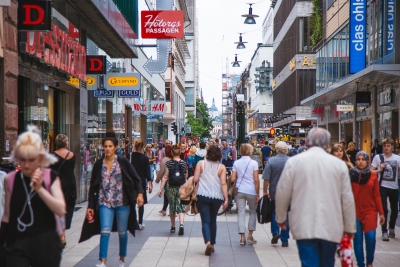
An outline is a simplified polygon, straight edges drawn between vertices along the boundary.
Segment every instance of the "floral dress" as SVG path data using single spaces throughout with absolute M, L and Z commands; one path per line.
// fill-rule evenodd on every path
M 116 155 L 113 164 L 109 172 L 103 160 L 103 163 L 101 172 L 102 176 L 102 182 L 100 186 L 99 199 L 99 204 L 105 206 L 109 208 L 115 208 L 123 205 L 123 191 L 121 170 L 120 166 L 117 160 L 117 156 Z

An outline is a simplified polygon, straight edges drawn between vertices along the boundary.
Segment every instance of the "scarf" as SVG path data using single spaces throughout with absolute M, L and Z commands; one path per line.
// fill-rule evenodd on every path
M 362 170 L 356 167 L 351 168 L 349 172 L 350 176 L 351 182 L 361 184 L 366 184 L 370 178 L 371 172 L 369 165 L 369 157 L 367 153 L 363 151 L 358 151 L 355 158 L 357 159 L 360 155 L 364 157 L 367 163 L 367 167 L 363 169 Z

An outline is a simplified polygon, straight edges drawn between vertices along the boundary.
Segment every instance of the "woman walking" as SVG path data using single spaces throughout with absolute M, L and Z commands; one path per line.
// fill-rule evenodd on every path
M 178 234 L 183 236 L 184 232 L 184 220 L 185 212 L 187 205 L 181 203 L 179 192 L 179 187 L 185 183 L 187 178 L 187 167 L 185 162 L 180 158 L 181 150 L 180 145 L 179 144 L 172 146 L 172 154 L 173 158 L 166 163 L 166 169 L 162 179 L 162 181 L 158 195 L 161 197 L 162 195 L 162 189 L 166 183 L 166 189 L 165 193 L 167 196 L 170 207 L 169 208 L 170 213 L 171 227 L 170 232 L 175 234 L 175 214 L 178 213 L 180 225 Z
M 211 146 L 207 152 L 206 160 L 200 161 L 196 167 L 194 177 L 194 182 L 199 184 L 197 194 L 197 207 L 200 213 L 202 224 L 202 230 L 204 241 L 206 245 L 205 255 L 211 255 L 211 253 L 215 251 L 214 246 L 216 242 L 217 222 L 216 222 L 218 211 L 223 202 L 223 209 L 226 209 L 228 205 L 228 196 L 226 178 L 226 167 L 220 163 L 222 156 L 221 150 L 215 146 Z
M 349 157 L 350 161 L 354 166 L 356 163 L 356 153 L 360 150 L 357 150 L 355 144 L 353 142 L 349 142 L 348 145 L 348 150 L 347 148 L 346 153 Z
M 190 177 L 194 175 L 194 172 L 196 165 L 194 165 L 195 158 L 195 154 L 197 150 L 196 146 L 192 145 L 189 152 L 186 160 L 188 168 L 188 177 Z
M 154 174 L 155 166 L 154 164 L 156 160 L 156 156 L 154 152 L 152 150 L 152 146 L 151 144 L 147 144 L 146 146 L 145 155 L 147 156 L 149 163 L 150 173 L 150 177 L 151 181 L 154 181 Z M 137 152 L 142 152 L 143 150 L 143 142 L 142 144 L 142 149 L 141 151 L 137 151 L 135 147 L 135 150 Z
M 163 177 L 164 174 L 166 170 L 166 163 L 173 158 L 172 153 L 172 146 L 170 145 L 166 145 L 165 150 L 165 154 L 161 162 L 160 166 L 160 170 L 158 174 L 157 173 L 156 183 L 159 183 Z M 166 194 L 164 194 L 163 208 L 158 212 L 164 216 L 166 215 L 166 210 L 169 204 L 168 199 Z M 162 188 L 165 192 L 166 188 L 166 185 L 163 187 L 159 187 Z
M 164 152 L 163 143 L 161 142 L 159 142 L 158 147 L 156 151 L 157 156 L 156 160 L 155 171 L 156 169 L 156 174 L 157 176 L 160 171 L 161 163 L 161 162 L 164 156 Z
M 365 267 L 365 263 L 363 243 L 363 237 L 365 238 L 366 250 L 366 261 L 367 267 L 372 267 L 372 265 L 374 258 L 376 239 L 377 218 L 378 212 L 380 216 L 380 225 L 384 224 L 385 219 L 380 195 L 378 178 L 376 173 L 370 170 L 369 157 L 367 153 L 363 151 L 359 151 L 356 155 L 356 167 L 350 169 L 350 175 L 352 186 L 356 209 L 356 225 L 357 229 L 354 238 L 354 250 L 358 266 L 361 267 Z M 383 170 L 385 164 L 381 164 L 380 168 Z
M 64 198 L 66 205 L 65 228 L 70 230 L 75 205 L 77 197 L 76 181 L 74 173 L 76 157 L 75 157 L 74 153 L 68 150 L 68 139 L 67 135 L 63 134 L 56 135 L 55 143 L 57 150 L 54 151 L 53 154 L 57 158 L 57 162 L 51 165 L 50 168 L 58 173 L 60 178 L 63 192 Z M 63 249 L 66 245 L 65 233 L 60 236 Z
M 143 149 L 143 143 L 141 139 L 136 139 L 134 142 L 135 152 L 132 152 L 131 157 L 131 163 L 139 176 L 141 180 L 141 184 L 144 189 L 148 186 L 149 193 L 151 193 L 153 185 L 152 184 L 151 176 L 150 172 L 151 170 L 148 156 L 142 153 Z M 145 228 L 145 224 L 143 223 L 144 209 L 144 205 L 138 208 L 139 214 L 138 213 L 139 222 L 138 220 L 139 225 L 139 229 L 142 230 Z M 147 204 L 147 197 L 146 190 L 144 190 L 144 200 L 144 204 Z
M 100 267 L 106 267 L 108 246 L 110 235 L 112 229 L 115 213 L 117 230 L 119 235 L 119 263 L 118 267 L 124 267 L 124 262 L 127 252 L 127 246 L 128 238 L 127 229 L 133 235 L 138 226 L 136 216 L 135 205 L 142 206 L 144 201 L 143 197 L 144 191 L 141 184 L 141 180 L 132 166 L 126 158 L 116 155 L 115 152 L 118 146 L 118 140 L 112 130 L 106 134 L 102 141 L 105 157 L 95 162 L 92 173 L 90 184 L 87 213 L 82 230 L 79 242 L 83 242 L 96 234 L 100 234 L 100 247 L 99 256 L 100 262 L 95 266 Z
M 28 131 L 21 134 L 18 138 L 13 151 L 12 160 L 20 165 L 21 171 L 14 171 L 8 174 L 5 179 L 5 211 L 2 219 L 0 231 L 0 248 L 5 245 L 5 265 L 23 267 L 56 267 L 60 266 L 62 248 L 59 235 L 56 230 L 57 221 L 54 215 L 63 216 L 66 212 L 65 203 L 60 180 L 57 173 L 46 167 L 58 160 L 52 155 L 47 153 L 43 144 L 40 132 L 36 126 L 28 126 Z
M 349 159 L 348 155 L 346 154 L 344 149 L 342 145 L 338 143 L 336 144 L 332 145 L 330 153 L 338 158 L 342 160 L 346 163 L 346 166 L 350 169 L 354 167 L 354 166 Z
M 249 212 L 250 216 L 248 224 L 248 234 L 247 243 L 251 245 L 257 242 L 253 237 L 253 233 L 256 229 L 256 208 L 259 197 L 259 168 L 258 163 L 250 158 L 254 148 L 249 144 L 242 144 L 240 147 L 240 153 L 242 157 L 234 163 L 232 171 L 231 182 L 236 182 L 236 187 L 238 188 L 236 197 L 236 201 L 238 209 L 238 232 L 241 236 L 240 245 L 246 245 L 246 235 L 245 237 L 246 229 L 245 223 L 246 215 L 246 201 L 249 208 Z

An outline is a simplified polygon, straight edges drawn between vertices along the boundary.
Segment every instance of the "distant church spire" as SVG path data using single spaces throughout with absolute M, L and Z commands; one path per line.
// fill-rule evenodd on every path
M 217 111 L 218 113 L 218 109 L 215 105 L 215 100 L 213 96 L 212 105 L 210 109 L 210 111 Z

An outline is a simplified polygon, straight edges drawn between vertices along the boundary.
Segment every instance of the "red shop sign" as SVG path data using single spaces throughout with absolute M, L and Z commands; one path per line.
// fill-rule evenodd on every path
M 58 26 L 51 24 L 52 32 L 27 32 L 26 37 L 25 49 L 21 48 L 21 52 L 25 52 L 44 60 L 44 62 L 81 80 L 86 82 L 86 48 L 76 41 L 65 32 L 63 31 Z
M 18 0 L 18 31 L 51 31 L 51 13 L 52 1 L 24 0 Z
M 184 38 L 184 15 L 183 11 L 172 11 L 159 10 L 155 11 L 141 11 L 141 28 L 142 38 L 166 39 L 177 38 Z

